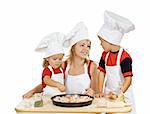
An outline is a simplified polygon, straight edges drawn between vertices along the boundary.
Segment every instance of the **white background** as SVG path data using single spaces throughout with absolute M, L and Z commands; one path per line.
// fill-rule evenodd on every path
M 84 21 L 88 28 L 91 35 L 93 46 L 91 50 L 91 59 L 92 59 L 98 62 L 101 55 L 102 50 L 98 43 L 100 43 L 97 38 L 96 35 L 99 29 L 103 23 L 103 12 L 107 10 L 115 12 L 130 19 L 135 25 L 136 29 L 132 32 L 126 35 L 122 41 L 122 46 L 126 47 L 131 53 L 133 60 L 133 71 L 134 73 L 133 82 L 135 98 L 137 110 L 137 114 L 148 114 L 150 92 L 147 86 L 149 86 L 149 63 L 150 52 L 148 48 L 150 48 L 149 37 L 150 29 L 150 18 L 149 9 L 150 11 L 148 0 L 94 0 L 28 0 L 4 0 L 0 2 L 0 78 L 0 114 L 15 114 L 14 108 L 22 99 L 22 95 L 36 85 L 40 83 L 41 79 L 42 65 L 42 55 L 33 51 L 39 42 L 43 37 L 49 33 L 57 31 L 62 32 L 66 34 L 74 27 L 76 23 L 80 21 Z

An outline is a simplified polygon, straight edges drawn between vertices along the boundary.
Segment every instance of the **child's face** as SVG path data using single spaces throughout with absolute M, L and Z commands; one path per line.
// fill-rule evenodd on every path
M 111 44 L 100 37 L 99 38 L 101 42 L 101 44 L 100 44 L 104 50 L 106 52 L 110 51 L 111 45 Z
M 55 54 L 57 55 L 53 55 L 47 58 L 48 61 L 51 67 L 56 68 L 60 67 L 62 63 L 62 61 L 64 54 Z
M 89 54 L 89 51 L 91 46 L 91 42 L 88 40 L 82 40 L 78 42 L 75 44 L 75 55 L 80 57 L 83 58 L 87 58 Z

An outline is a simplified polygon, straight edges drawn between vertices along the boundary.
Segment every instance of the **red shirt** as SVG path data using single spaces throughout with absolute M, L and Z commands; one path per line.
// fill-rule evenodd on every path
M 45 76 L 49 76 L 51 79 L 52 74 L 52 70 L 51 72 L 50 70 L 47 66 L 46 69 L 45 67 L 42 73 L 42 88 L 45 88 L 46 86 L 46 85 L 43 80 L 43 79 Z M 63 72 L 59 69 L 61 68 L 55 68 L 57 69 L 52 68 L 55 75 L 56 74 L 62 73 Z
M 120 64 L 122 73 L 124 77 L 127 76 L 133 76 L 132 69 L 132 59 L 128 53 L 123 49 L 123 50 L 120 60 Z M 114 52 L 110 52 L 109 56 L 108 57 L 107 61 L 105 64 L 105 59 L 108 52 L 105 52 L 105 50 L 102 54 L 101 60 L 100 60 L 98 69 L 103 72 L 106 73 L 105 69 L 105 65 L 110 66 L 115 66 L 116 64 L 118 53 L 120 51 Z

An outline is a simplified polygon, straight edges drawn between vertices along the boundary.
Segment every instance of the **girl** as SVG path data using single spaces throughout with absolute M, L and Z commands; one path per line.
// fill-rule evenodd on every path
M 52 33 L 44 38 L 40 43 L 36 49 L 36 51 L 41 52 L 45 52 L 45 54 L 43 64 L 44 70 L 43 68 L 42 79 L 42 87 L 38 88 L 40 89 L 33 88 L 37 90 L 37 92 L 41 92 L 41 90 L 40 90 L 41 88 L 45 95 L 46 94 L 55 95 L 60 94 L 65 91 L 64 80 L 64 75 L 63 71 L 61 67 L 62 61 L 62 59 L 64 55 L 62 44 L 64 36 L 63 34 L 59 33 Z M 32 90 L 26 94 L 22 97 L 28 97 L 32 96 L 33 92 Z

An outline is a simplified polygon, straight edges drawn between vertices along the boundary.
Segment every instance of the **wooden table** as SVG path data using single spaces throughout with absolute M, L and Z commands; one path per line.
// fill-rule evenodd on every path
M 130 106 L 118 107 L 112 107 L 114 108 L 106 107 L 102 107 L 104 106 L 100 107 L 100 105 L 98 108 L 97 104 L 100 99 L 97 98 L 93 100 L 92 104 L 88 106 L 82 107 L 69 108 L 56 106 L 52 104 L 50 97 L 46 96 L 44 100 L 43 98 L 44 103 L 43 107 L 34 107 L 33 103 L 36 98 L 24 99 L 17 105 L 15 109 L 17 114 L 38 114 L 36 113 L 43 114 L 78 114 L 76 113 L 81 114 L 100 114 L 101 112 L 105 112 L 111 114 L 127 114 L 131 111 L 131 107 Z

